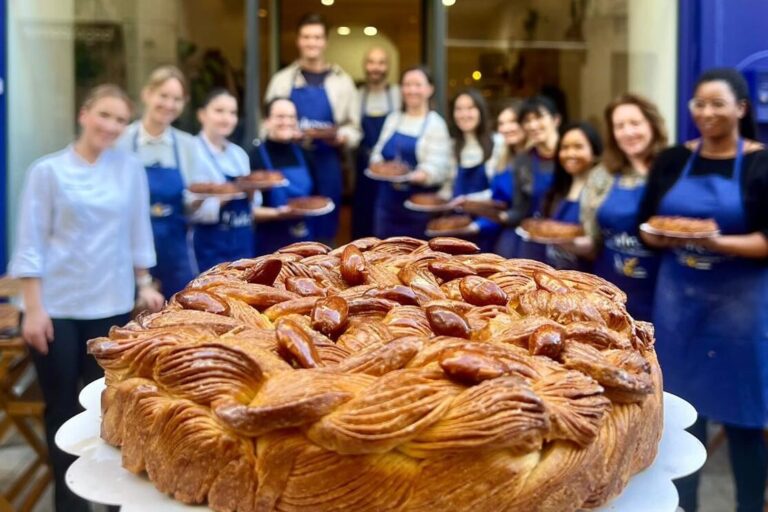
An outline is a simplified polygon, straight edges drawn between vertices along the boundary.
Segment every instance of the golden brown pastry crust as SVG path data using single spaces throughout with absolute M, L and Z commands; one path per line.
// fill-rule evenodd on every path
M 717 223 L 713 218 L 703 219 L 674 216 L 653 216 L 648 221 L 648 225 L 659 231 L 683 235 L 688 234 L 696 234 L 715 233 L 719 228 Z
M 215 266 L 174 297 L 161 313 L 146 315 L 89 343 L 89 350 L 105 369 L 108 384 L 102 396 L 102 438 L 122 450 L 123 465 L 134 473 L 146 472 L 158 489 L 186 503 L 207 503 L 215 511 L 499 511 L 568 512 L 599 506 L 621 492 L 630 477 L 650 464 L 655 456 L 662 429 L 662 381 L 654 351 L 652 325 L 631 319 L 624 305 L 627 297 L 611 284 L 592 275 L 554 270 L 538 262 L 480 254 L 470 241 L 441 237 L 428 242 L 403 237 L 384 240 L 364 239 L 335 250 L 311 241 L 282 248 L 277 254 Z
M 584 228 L 579 224 L 567 223 L 551 219 L 539 218 L 530 218 L 522 221 L 521 226 L 526 232 L 533 237 L 544 239 L 570 239 L 584 235 Z

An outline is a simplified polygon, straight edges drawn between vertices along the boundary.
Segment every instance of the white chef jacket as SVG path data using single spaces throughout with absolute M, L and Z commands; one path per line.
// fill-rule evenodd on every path
M 9 267 L 9 273 L 16 277 L 35 277 L 41 280 L 42 304 L 52 318 L 97 319 L 128 313 L 133 307 L 135 294 L 134 268 L 150 268 L 156 264 L 149 210 L 149 198 L 146 174 L 139 160 L 129 152 L 108 148 L 92 165 L 83 159 L 70 147 L 37 160 L 28 170 L 22 194 L 16 245 Z
M 228 177 L 235 178 L 249 175 L 251 171 L 249 158 L 246 152 L 239 146 L 227 141 L 223 151 L 212 144 L 202 132 L 195 138 L 198 165 L 194 166 L 187 175 L 187 184 L 198 183 L 225 183 Z M 193 216 L 193 221 L 200 223 L 211 224 L 219 222 L 221 202 L 218 198 L 211 197 L 205 199 L 199 210 L 205 212 L 205 216 L 198 214 Z M 260 206 L 262 202 L 261 193 L 257 191 L 254 195 L 252 207 Z

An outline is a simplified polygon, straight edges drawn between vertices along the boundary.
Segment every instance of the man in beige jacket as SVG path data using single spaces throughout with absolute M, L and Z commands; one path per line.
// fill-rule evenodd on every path
M 343 181 L 340 148 L 344 146 L 351 149 L 357 146 L 361 137 L 356 89 L 352 78 L 338 66 L 328 63 L 325 58 L 328 25 L 320 15 L 308 14 L 300 20 L 297 31 L 298 60 L 274 75 L 267 88 L 265 102 L 277 97 L 290 98 L 296 106 L 299 120 L 299 126 L 309 144 L 317 173 L 314 177 L 316 194 L 330 197 L 338 206 L 341 199 Z M 333 213 L 317 218 L 315 229 L 318 239 L 326 243 L 332 243 L 338 228 L 338 207 Z

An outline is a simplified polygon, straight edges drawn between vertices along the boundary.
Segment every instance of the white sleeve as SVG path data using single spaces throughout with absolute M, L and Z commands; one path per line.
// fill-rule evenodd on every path
M 424 170 L 428 175 L 427 185 L 441 185 L 449 178 L 451 165 L 451 139 L 446 125 L 442 117 L 432 111 L 429 115 L 432 117 L 429 121 L 426 131 L 419 143 L 417 148 L 418 168 Z
M 190 222 L 204 224 L 214 224 L 219 221 L 221 204 L 218 198 L 211 197 L 204 199 L 198 208 L 193 209 L 192 205 L 197 199 L 185 189 L 191 184 L 198 183 L 216 182 L 214 171 L 198 140 L 191 136 L 180 136 L 178 140 L 183 141 L 185 159 L 182 168 L 182 174 L 185 182 L 184 201 Z
M 370 161 L 372 163 L 377 163 L 383 161 L 383 158 L 381 154 L 382 149 L 386 142 L 392 135 L 394 133 L 397 121 L 398 113 L 394 112 L 389 114 L 386 118 L 379 138 L 371 152 Z
M 12 259 L 9 266 L 9 273 L 15 277 L 41 277 L 45 266 L 45 258 L 49 239 L 53 224 L 53 210 L 55 206 L 55 199 L 51 189 L 53 180 L 50 174 L 49 165 L 36 163 L 27 172 L 20 203 L 20 211 L 18 217 L 16 245 Z
M 349 75 L 344 74 L 340 79 L 340 87 L 343 88 L 341 97 L 347 99 L 344 103 L 345 112 L 340 112 L 337 118 L 342 120 L 338 133 L 346 138 L 345 146 L 350 149 L 357 147 L 362 137 L 362 132 L 360 126 L 360 112 L 359 107 L 358 92 L 355 87 L 354 83 Z
M 135 177 L 134 184 L 134 194 L 135 200 L 131 222 L 131 243 L 133 267 L 143 269 L 153 268 L 156 264 L 156 256 L 150 216 L 149 193 L 147 177 L 143 167 L 138 160 L 132 157 L 128 165 L 130 174 Z

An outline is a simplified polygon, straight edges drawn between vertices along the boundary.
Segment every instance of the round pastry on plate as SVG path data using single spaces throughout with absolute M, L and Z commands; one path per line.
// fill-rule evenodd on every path
M 314 216 L 323 215 L 332 211 L 336 207 L 330 198 L 323 196 L 306 196 L 289 200 L 288 205 L 293 212 L 309 216 Z
M 710 218 L 705 219 L 674 216 L 653 216 L 645 223 L 640 226 L 641 230 L 654 235 L 658 235 L 676 238 L 708 238 L 716 236 L 720 233 L 718 224 L 714 219 Z
M 159 491 L 187 504 L 205 504 L 214 511 L 317 512 L 345 511 L 566 512 L 597 508 L 622 492 L 630 478 L 653 463 L 662 433 L 662 379 L 654 348 L 653 325 L 633 319 L 626 310 L 626 295 L 614 285 L 595 276 L 574 271 L 558 271 L 542 263 L 482 254 L 473 242 L 443 236 L 427 241 L 407 237 L 358 240 L 334 250 L 319 242 L 298 242 L 264 256 L 214 266 L 175 295 L 161 312 L 145 314 L 88 343 L 88 351 L 105 370 L 106 387 L 101 397 L 101 438 L 121 449 L 123 467 L 152 481 Z
M 567 223 L 551 219 L 539 218 L 529 218 L 522 221 L 520 226 L 519 233 L 522 238 L 541 243 L 548 243 L 567 242 L 584 235 L 584 228 L 579 224 Z
M 462 214 L 449 215 L 432 219 L 427 225 L 427 236 L 455 235 L 466 234 L 471 234 L 472 230 L 472 224 L 473 220 L 471 216 Z
M 288 185 L 284 175 L 280 171 L 270 170 L 254 170 L 247 176 L 240 177 L 236 180 L 236 184 L 239 189 L 245 191 L 253 191 L 262 190 Z
M 187 187 L 188 191 L 199 198 L 214 197 L 222 199 L 233 199 L 245 197 L 245 195 L 234 183 L 227 182 L 223 183 L 195 183 L 191 184 Z
M 376 180 L 398 182 L 403 181 L 407 181 L 407 175 L 411 170 L 409 166 L 403 162 L 391 161 L 370 164 L 368 169 L 366 169 L 365 174 L 369 177 Z
M 411 210 L 425 212 L 436 212 L 447 211 L 451 209 L 450 201 L 434 193 L 419 193 L 413 195 L 403 203 L 405 207 Z

